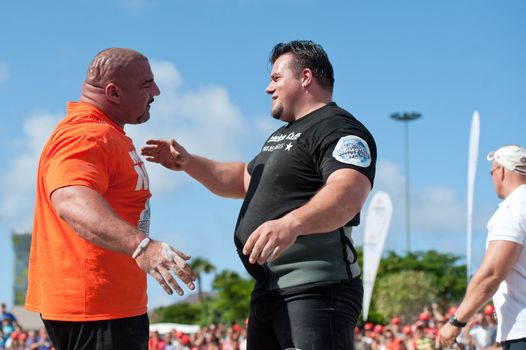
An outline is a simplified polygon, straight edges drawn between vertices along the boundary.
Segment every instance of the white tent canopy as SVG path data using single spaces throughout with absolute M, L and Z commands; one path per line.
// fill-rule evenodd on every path
M 160 335 L 165 334 L 166 334 L 170 332 L 175 329 L 177 331 L 179 331 L 183 333 L 190 334 L 197 333 L 200 329 L 201 328 L 197 325 L 193 325 L 174 323 L 153 323 L 155 324 L 150 324 L 150 331 L 158 331 Z

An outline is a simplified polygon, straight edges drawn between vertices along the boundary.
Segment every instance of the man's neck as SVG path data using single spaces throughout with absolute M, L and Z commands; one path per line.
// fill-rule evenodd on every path
M 111 103 L 104 97 L 104 93 L 103 89 L 84 83 L 82 89 L 82 93 L 80 97 L 79 101 L 91 104 L 100 110 L 109 118 L 117 124 L 122 128 L 124 128 L 124 124 L 114 116 L 118 115 L 117 111 Z
M 296 116 L 294 119 L 295 121 L 300 119 L 313 112 L 314 111 L 319 109 L 323 107 L 332 101 L 331 97 L 327 99 L 325 99 L 317 101 L 313 101 L 304 105 L 304 106 L 296 111 Z
M 521 186 L 524 185 L 526 185 L 526 180 L 521 179 L 517 179 L 517 180 L 510 183 L 506 190 L 504 198 L 506 198 L 517 189 Z M 520 176 L 520 177 L 524 178 L 524 176 Z

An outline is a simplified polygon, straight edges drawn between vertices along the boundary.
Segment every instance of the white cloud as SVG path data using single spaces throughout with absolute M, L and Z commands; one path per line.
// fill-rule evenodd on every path
M 257 125 L 253 126 L 251 121 L 243 117 L 239 108 L 231 102 L 226 89 L 218 86 L 207 86 L 195 91 L 185 90 L 181 75 L 172 63 L 164 61 L 152 61 L 151 63 L 157 84 L 161 90 L 161 94 L 152 105 L 151 118 L 145 125 L 135 126 L 128 126 L 127 131 L 133 139 L 137 149 L 141 148 L 146 140 L 150 138 L 158 138 L 165 139 L 174 138 L 190 152 L 223 161 L 247 160 L 250 155 L 242 153 L 248 143 L 255 142 L 262 143 L 264 139 L 263 130 Z M 147 164 L 152 189 L 157 193 L 165 194 L 187 180 L 187 176 L 167 176 L 167 170 L 156 164 Z
M 23 135 L 21 139 L 15 140 L 14 145 L 12 161 L 8 163 L 7 171 L 1 176 L 2 180 L 0 208 L 4 221 L 17 230 L 27 230 L 32 221 L 32 217 L 35 195 L 35 184 L 38 161 L 42 148 L 55 125 L 59 119 L 58 115 L 47 112 L 37 112 L 26 119 L 23 125 Z
M 445 185 L 435 185 L 418 188 L 413 185 L 411 189 L 410 205 L 411 237 L 411 243 L 412 249 L 433 249 L 453 251 L 458 254 L 464 254 L 465 245 L 458 245 L 458 239 L 464 239 L 466 228 L 466 202 L 464 197 Z M 393 203 L 393 216 L 388 235 L 388 240 L 385 250 L 406 250 L 406 223 L 405 176 L 400 172 L 400 167 L 391 161 L 384 160 L 378 162 L 376 179 L 374 191 L 384 191 L 389 194 Z M 474 217 L 473 230 L 484 230 L 487 211 L 486 208 L 480 208 Z M 361 244 L 363 229 L 361 224 L 357 238 L 357 243 Z M 363 213 L 362 225 L 365 221 L 366 211 L 369 203 L 366 203 Z
M 2 83 L 8 80 L 9 78 L 9 70 L 7 64 L 3 63 L 0 62 L 0 83 Z

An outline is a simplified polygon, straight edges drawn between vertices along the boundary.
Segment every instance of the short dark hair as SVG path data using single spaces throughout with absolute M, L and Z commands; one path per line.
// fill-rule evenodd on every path
M 334 75 L 333 68 L 325 51 L 322 46 L 312 41 L 300 40 L 295 40 L 287 43 L 278 43 L 272 50 L 270 56 L 270 63 L 274 64 L 277 59 L 284 54 L 291 53 L 294 58 L 294 69 L 298 72 L 308 67 L 322 86 L 328 89 L 332 92 L 334 84 Z

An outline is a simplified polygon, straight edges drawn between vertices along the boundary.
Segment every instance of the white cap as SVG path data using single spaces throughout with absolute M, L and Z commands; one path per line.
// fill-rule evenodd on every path
M 526 176 L 526 149 L 518 145 L 507 145 L 500 148 L 495 151 L 491 152 L 487 156 L 487 160 L 495 161 L 507 169 L 518 173 L 522 175 Z

